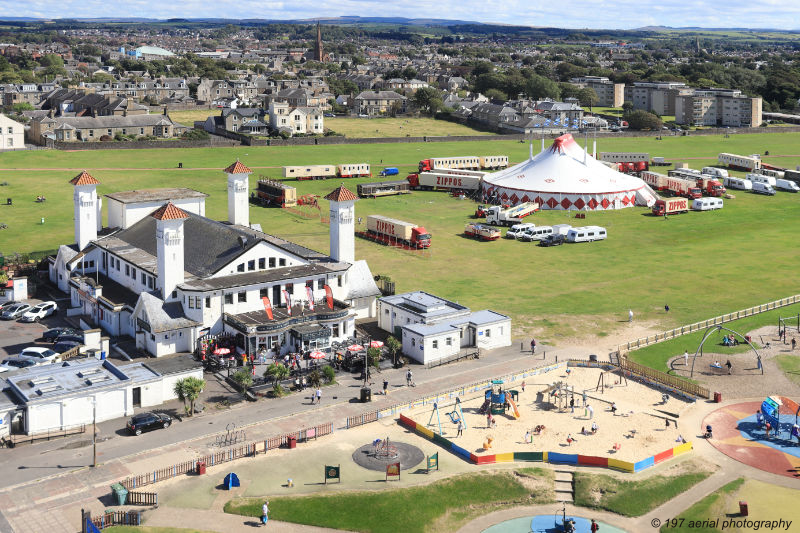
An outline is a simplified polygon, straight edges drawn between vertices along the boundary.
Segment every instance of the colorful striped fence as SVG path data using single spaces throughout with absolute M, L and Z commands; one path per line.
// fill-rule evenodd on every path
M 458 446 L 445 437 L 435 433 L 423 425 L 400 413 L 399 424 L 438 444 L 444 449 L 465 460 L 477 465 L 507 462 L 545 462 L 553 464 L 565 464 L 583 466 L 603 467 L 631 473 L 639 472 L 681 454 L 686 453 L 692 450 L 692 443 L 688 442 L 636 462 L 623 461 L 615 458 L 551 452 L 509 452 L 486 455 L 477 455 Z

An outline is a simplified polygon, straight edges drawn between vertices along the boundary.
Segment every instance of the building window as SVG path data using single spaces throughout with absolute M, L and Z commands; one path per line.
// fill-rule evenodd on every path
M 210 297 L 206 297 L 205 300 L 205 306 L 206 308 L 210 308 L 211 306 L 211 299 Z
M 232 304 L 233 302 L 233 294 L 231 293 L 224 295 L 224 303 L 227 304 Z
M 246 291 L 242 291 L 238 293 L 238 295 L 237 299 L 239 303 L 243 303 L 247 301 L 247 295 Z
M 258 267 L 260 270 L 265 268 L 266 261 L 265 258 L 259 258 L 258 263 Z
M 154 278 L 152 277 L 148 277 L 147 281 L 147 285 L 149 289 L 153 289 L 154 287 Z
M 256 261 L 254 260 L 249 260 L 248 263 L 248 271 L 254 271 L 256 266 Z
M 389 309 L 385 309 L 384 313 L 386 314 L 384 315 L 388 315 L 389 313 Z
M 280 258 L 279 261 L 279 266 L 283 267 L 286 266 L 286 259 L 284 258 Z
M 140 128 L 140 134 L 142 134 L 143 136 L 144 132 L 144 128 Z
M 412 347 L 415 346 L 416 346 L 416 339 L 412 338 L 411 345 L 412 343 Z
M 276 260 L 274 257 L 270 257 L 269 260 L 269 268 L 274 268 L 276 265 Z
M 265 288 L 261 288 L 259 292 L 259 296 L 260 298 L 269 297 L 269 288 L 263 287 Z
M 143 271 L 141 274 L 141 281 L 142 285 L 146 285 L 147 281 L 147 277 L 145 273 Z
M 293 295 L 293 285 L 292 283 L 288 283 L 287 285 L 286 283 L 285 289 L 289 295 Z
M 239 263 L 241 264 L 237 265 L 237 272 L 243 272 L 245 271 L 245 267 L 244 263 Z
M 342 287 L 343 285 L 343 278 L 340 274 L 338 277 L 337 275 L 337 281 L 338 287 Z
M 137 272 L 135 268 L 131 268 L 131 278 L 135 280 Z
M 487 329 L 485 333 L 486 338 L 491 336 L 491 330 L 489 329 Z
M 320 289 L 324 289 L 325 284 L 325 280 L 324 278 L 320 278 L 319 280 L 318 278 L 317 288 Z
M 452 338 L 448 337 L 447 339 L 446 337 L 446 345 L 448 346 L 452 346 Z
M 130 268 L 128 264 L 125 264 L 125 275 L 128 276 L 130 275 Z
M 434 349 L 438 349 L 438 340 L 433 340 L 432 343 L 432 348 Z

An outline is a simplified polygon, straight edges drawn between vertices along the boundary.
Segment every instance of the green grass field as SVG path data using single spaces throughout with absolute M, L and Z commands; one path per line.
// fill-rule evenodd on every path
M 493 135 L 492 133 L 480 131 L 461 124 L 429 118 L 414 118 L 400 117 L 396 118 L 325 118 L 324 127 L 351 138 L 394 137 L 449 136 Z
M 195 110 L 177 110 L 169 111 L 169 117 L 174 121 L 191 128 L 195 121 L 205 121 L 210 116 L 219 116 L 222 109 L 197 109 Z M 154 110 L 153 113 L 160 113 L 160 110 Z
M 673 517 L 660 528 L 661 533 L 688 531 L 704 533 L 717 533 L 721 530 L 704 522 L 717 520 L 720 516 L 724 517 L 726 513 L 724 505 L 731 494 L 736 492 L 745 482 L 742 477 L 721 487 L 715 492 L 707 496 L 696 503 L 677 517 Z
M 357 202 L 356 217 L 379 213 L 424 225 L 433 235 L 433 247 L 425 254 L 387 248 L 357 238 L 356 257 L 367 259 L 374 274 L 391 275 L 398 291 L 424 289 L 478 309 L 490 308 L 513 316 L 516 335 L 534 331 L 546 341 L 562 341 L 592 333 L 602 336 L 626 326 L 628 308 L 635 310 L 637 320 L 664 329 L 797 293 L 797 232 L 800 221 L 799 196 L 783 193 L 771 198 L 738 192 L 722 211 L 653 218 L 644 207 L 588 215 L 583 223 L 607 226 L 609 240 L 545 249 L 526 243 L 506 240 L 484 243 L 462 238 L 463 228 L 476 208 L 474 202 L 457 200 L 441 192 L 416 192 L 410 195 Z M 55 249 L 59 244 L 74 242 L 71 178 L 86 167 L 100 182 L 99 193 L 153 187 L 189 187 L 208 193 L 206 215 L 218 219 L 227 218 L 226 183 L 222 169 L 238 157 L 254 170 L 249 186 L 254 189 L 258 175 L 280 176 L 280 165 L 327 163 L 366 162 L 373 164 L 373 175 L 382 166 L 400 166 L 402 175 L 415 169 L 419 159 L 440 156 L 507 154 L 513 162 L 527 157 L 528 145 L 519 142 L 487 141 L 480 142 L 190 149 L 13 152 L 0 154 L 0 163 L 0 198 L 13 197 L 13 206 L 0 205 L 0 221 L 9 227 L 0 231 L 0 250 L 5 254 Z M 719 151 L 747 154 L 770 150 L 768 161 L 788 167 L 800 162 L 800 133 L 754 135 L 675 137 L 659 141 L 649 138 L 599 139 L 598 151 L 640 151 L 690 163 L 695 169 L 714 162 Z M 251 207 L 251 221 L 262 225 L 264 230 L 321 251 L 328 251 L 328 225 L 282 210 Z M 340 183 L 333 180 L 294 182 L 300 194 L 325 194 Z M 576 223 L 569 212 L 541 212 L 531 218 L 535 224 Z M 45 205 L 33 202 L 39 193 L 48 196 Z M 354 191 L 362 180 L 347 180 L 346 185 Z M 667 316 L 662 309 L 667 302 L 672 310 Z M 327 209 L 326 201 L 320 201 L 323 214 Z
M 552 502 L 552 490 L 540 490 L 533 494 L 510 471 L 463 475 L 423 486 L 384 491 L 361 491 L 342 494 L 270 499 L 270 519 L 344 530 L 376 533 L 401 531 L 405 532 L 454 531 L 463 523 L 478 516 L 508 507 Z M 225 512 L 256 517 L 261 515 L 262 500 L 234 500 L 225 504 Z M 522 469 L 520 473 L 541 477 L 543 482 L 552 485 L 553 473 L 542 469 Z

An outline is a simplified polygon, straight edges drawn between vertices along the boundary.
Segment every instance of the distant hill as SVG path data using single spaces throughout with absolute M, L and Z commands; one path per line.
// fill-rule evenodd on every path
M 735 27 L 721 28 L 699 27 L 680 27 L 658 26 L 647 26 L 645 27 L 637 28 L 632 31 L 649 31 L 653 32 L 666 31 L 737 31 L 759 33 L 773 32 L 780 33 L 796 33 L 800 32 L 800 29 L 789 30 L 766 28 L 755 28 Z

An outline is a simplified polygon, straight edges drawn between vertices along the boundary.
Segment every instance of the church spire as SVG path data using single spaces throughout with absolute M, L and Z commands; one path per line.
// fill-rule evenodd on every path
M 317 32 L 315 45 L 314 52 L 314 61 L 324 62 L 324 57 L 322 41 L 321 32 L 321 28 L 319 20 L 317 23 Z

